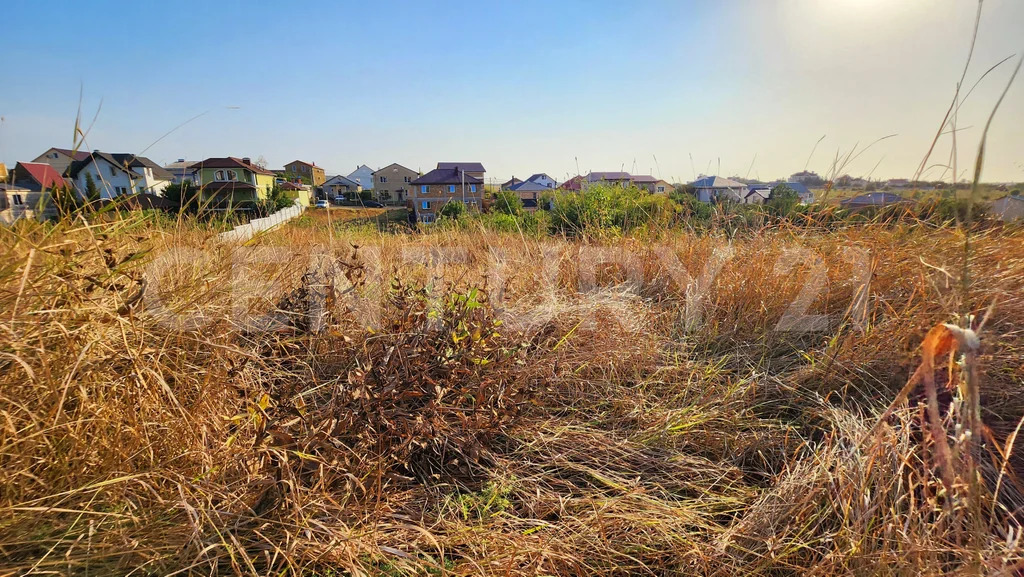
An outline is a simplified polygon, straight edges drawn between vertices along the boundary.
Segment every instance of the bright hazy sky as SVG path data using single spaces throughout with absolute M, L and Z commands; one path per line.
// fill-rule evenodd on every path
M 51 146 L 70 147 L 79 92 L 86 124 L 99 112 L 84 149 L 142 153 L 160 163 L 217 156 L 264 156 L 272 169 L 298 157 L 345 175 L 363 162 L 375 168 L 394 162 L 426 171 L 440 161 L 482 161 L 494 180 L 545 171 L 561 181 L 578 170 L 648 172 L 672 181 L 690 181 L 696 173 L 778 178 L 803 169 L 817 140 L 825 134 L 807 168 L 826 174 L 836 154 L 896 132 L 848 165 L 851 176 L 912 177 L 951 100 L 966 57 L 977 4 L 972 0 L 876 0 L 538 1 L 282 2 L 83 2 L 6 0 L 1 8 L 0 57 L 5 73 L 0 87 L 0 161 L 30 160 Z M 984 180 L 1024 182 L 1024 72 L 1005 99 L 990 133 Z M 967 87 L 999 60 L 1024 51 L 1024 0 L 987 0 Z M 1011 60 L 987 76 L 960 109 L 958 121 L 959 168 L 971 166 L 985 121 L 1016 63 Z M 932 163 L 947 163 L 952 142 L 947 134 L 938 145 Z M 943 169 L 931 169 L 925 177 L 938 179 Z M 159 141 L 163 134 L 205 112 Z

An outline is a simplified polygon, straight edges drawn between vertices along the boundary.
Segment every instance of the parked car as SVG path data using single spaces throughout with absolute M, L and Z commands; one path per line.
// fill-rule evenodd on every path
M 335 204 L 340 205 L 342 205 L 346 200 L 344 196 L 340 195 L 336 196 L 335 196 L 333 200 Z
M 329 204 L 327 200 L 317 200 L 315 204 L 316 209 L 317 208 L 328 208 Z
M 368 200 L 367 201 L 363 201 L 362 203 L 364 207 L 377 208 L 382 208 L 385 206 L 381 203 L 376 201 Z

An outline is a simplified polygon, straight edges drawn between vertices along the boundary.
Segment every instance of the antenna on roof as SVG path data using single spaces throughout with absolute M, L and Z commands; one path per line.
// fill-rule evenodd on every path
M 747 179 L 748 178 L 751 171 L 752 170 L 757 157 L 757 153 L 755 152 L 754 156 L 746 174 L 745 179 Z

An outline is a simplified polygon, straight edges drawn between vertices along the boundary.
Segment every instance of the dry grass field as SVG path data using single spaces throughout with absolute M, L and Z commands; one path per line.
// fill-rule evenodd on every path
M 1024 410 L 1024 230 L 992 226 L 973 231 L 965 263 L 965 233 L 952 225 L 870 224 L 823 231 L 780 225 L 733 236 L 668 231 L 651 238 L 568 239 L 493 232 L 481 227 L 409 233 L 326 226 L 321 210 L 241 246 L 222 245 L 199 224 L 157 224 L 137 214 L 101 222 L 21 223 L 0 234 L 0 575 L 656 575 L 1019 574 L 1022 569 L 1020 451 L 1014 444 Z M 934 328 L 943 323 L 974 328 L 975 333 Z

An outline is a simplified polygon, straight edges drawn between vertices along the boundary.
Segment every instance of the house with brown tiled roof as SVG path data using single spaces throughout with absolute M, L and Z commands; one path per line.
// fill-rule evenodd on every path
M 89 155 L 89 151 L 76 151 L 68 149 L 52 147 L 33 160 L 32 162 L 48 164 L 56 169 L 59 174 L 63 175 L 73 161 L 85 160 Z
M 326 175 L 325 170 L 321 167 L 316 166 L 315 162 L 311 163 L 299 160 L 295 160 L 285 165 L 284 170 L 284 177 L 290 181 L 300 180 L 304 183 L 316 187 L 322 186 L 326 180 Z
M 276 176 L 274 172 L 253 164 L 249 158 L 223 157 L 209 158 L 192 165 L 192 182 L 200 187 L 200 202 L 203 207 L 213 210 L 252 210 L 261 202 L 267 199 L 276 183 Z

